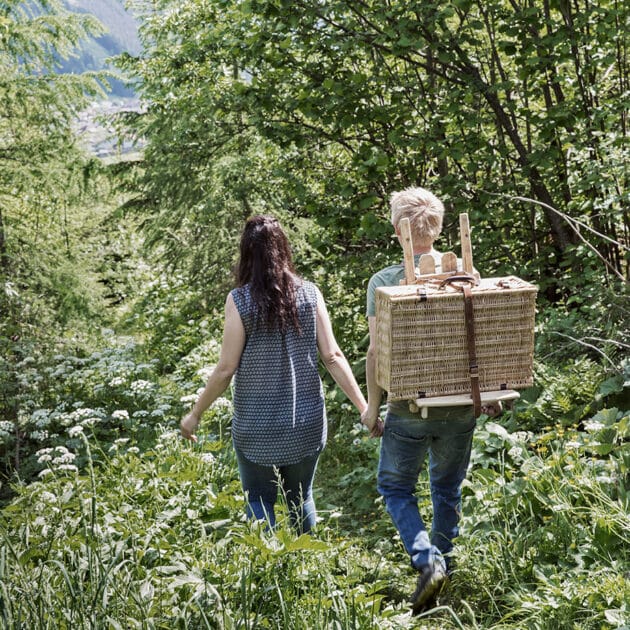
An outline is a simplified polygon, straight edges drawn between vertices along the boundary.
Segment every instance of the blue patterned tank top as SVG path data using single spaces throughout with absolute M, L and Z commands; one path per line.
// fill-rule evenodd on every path
M 294 464 L 322 450 L 327 440 L 327 426 L 322 383 L 319 376 L 316 322 L 317 302 L 319 291 L 314 284 L 303 280 L 296 293 L 301 334 L 290 328 L 284 335 L 278 330 L 267 330 L 264 326 L 256 327 L 256 311 L 248 285 L 234 289 L 231 293 L 245 329 L 246 341 L 234 381 L 232 436 L 235 445 L 248 460 L 260 465 L 287 465 Z

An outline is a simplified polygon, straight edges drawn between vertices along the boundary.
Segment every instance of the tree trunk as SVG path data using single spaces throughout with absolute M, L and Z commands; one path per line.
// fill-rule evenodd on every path
M 462 64 L 462 73 L 467 80 L 473 83 L 475 87 L 479 90 L 493 111 L 499 124 L 505 131 L 518 154 L 520 164 L 528 178 L 533 195 L 537 199 L 548 206 L 555 207 L 552 197 L 536 167 L 530 163 L 528 152 L 517 130 L 512 123 L 506 111 L 501 104 L 495 91 L 482 78 L 477 68 L 469 62 L 459 47 L 458 51 Z M 547 208 L 543 208 L 546 218 L 550 225 L 553 242 L 560 251 L 564 251 L 568 246 L 577 242 L 576 236 L 569 228 L 558 214 Z

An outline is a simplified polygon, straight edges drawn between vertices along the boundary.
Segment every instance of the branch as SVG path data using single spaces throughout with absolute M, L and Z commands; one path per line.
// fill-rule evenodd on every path
M 508 195 L 501 193 L 494 193 L 487 191 L 483 191 L 491 195 L 520 201 L 529 202 L 539 205 L 555 213 L 566 221 L 582 242 L 599 257 L 614 275 L 624 282 L 629 282 L 626 278 L 605 259 L 600 252 L 583 237 L 580 231 L 576 226 L 576 224 L 583 227 L 598 236 L 614 244 L 623 250 L 627 249 L 624 245 L 605 235 L 598 232 L 592 228 L 580 221 L 571 217 L 566 214 L 543 202 L 525 197 Z
M 584 341 L 556 331 L 552 331 L 552 334 L 567 338 L 576 343 L 582 345 L 591 349 L 602 355 L 612 366 L 616 370 L 618 370 L 618 367 L 605 353 L 595 346 Z
M 630 349 L 630 344 L 626 344 L 615 340 L 609 339 L 604 339 L 596 337 L 589 336 L 583 338 L 585 339 L 607 343 L 610 343 L 621 347 Z

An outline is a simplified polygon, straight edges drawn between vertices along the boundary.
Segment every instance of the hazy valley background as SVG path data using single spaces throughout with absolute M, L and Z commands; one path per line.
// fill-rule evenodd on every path
M 60 63 L 59 73 L 81 73 L 94 70 L 113 69 L 108 59 L 126 52 L 132 55 L 138 55 L 142 49 L 138 31 L 138 22 L 131 10 L 127 8 L 123 0 L 64 0 L 63 3 L 70 11 L 90 14 L 100 21 L 106 30 L 103 35 L 83 42 L 74 57 Z M 102 158 L 118 153 L 126 153 L 134 148 L 128 143 L 119 144 L 110 127 L 106 122 L 106 118 L 122 110 L 139 110 L 139 101 L 133 89 L 120 80 L 110 79 L 111 88 L 106 99 L 95 101 L 81 114 L 77 123 L 78 130 L 91 152 Z

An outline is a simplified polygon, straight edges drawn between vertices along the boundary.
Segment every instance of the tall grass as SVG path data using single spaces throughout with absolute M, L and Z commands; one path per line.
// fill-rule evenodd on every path
M 101 465 L 96 471 L 89 465 L 85 474 L 60 474 L 18 489 L 19 496 L 4 510 L 0 530 L 3 551 L 0 557 L 0 618 L 6 628 L 262 628 L 379 628 L 391 613 L 382 610 L 381 597 L 356 569 L 357 562 L 371 563 L 365 550 L 348 542 L 331 540 L 332 532 L 323 527 L 320 536 L 295 536 L 289 527 L 287 511 L 280 509 L 280 529 L 269 533 L 262 524 L 247 522 L 233 455 L 222 441 L 206 441 L 201 448 L 182 444 L 171 431 L 165 433 L 152 451 L 107 457 L 100 453 Z
M 502 629 L 513 628 L 601 630 L 630 624 L 630 529 L 628 481 L 628 412 L 603 408 L 573 426 L 562 422 L 541 431 L 506 429 L 516 425 L 508 415 L 500 423 L 481 420 L 475 435 L 472 470 L 464 487 L 462 530 L 455 549 L 455 569 L 450 588 L 433 611 L 412 619 L 406 600 L 416 581 L 398 537 L 374 489 L 378 444 L 352 423 L 350 412 L 339 406 L 332 415 L 330 440 L 319 467 L 315 488 L 321 520 L 312 536 L 297 536 L 290 527 L 286 506 L 278 506 L 278 529 L 270 532 L 263 523 L 247 522 L 234 454 L 229 442 L 229 405 L 219 405 L 205 416 L 199 444 L 183 443 L 174 429 L 157 428 L 158 440 L 131 443 L 118 440 L 100 447 L 95 433 L 79 432 L 81 466 L 67 466 L 63 457 L 42 461 L 51 471 L 31 483 L 15 486 L 16 497 L 0 512 L 0 624 L 6 629 L 146 629 L 179 628 L 363 630 L 405 628 Z M 420 509 L 430 525 L 430 504 L 426 478 L 420 479 Z
M 620 491 L 625 481 L 619 474 L 614 458 L 598 459 L 584 457 L 570 434 L 543 456 L 524 449 L 517 454 L 517 463 L 498 458 L 498 469 L 481 468 L 474 471 L 466 492 L 463 529 L 457 549 L 457 570 L 454 580 L 456 598 L 466 601 L 484 623 L 484 627 L 553 629 L 622 627 L 630 618 L 630 514 Z

